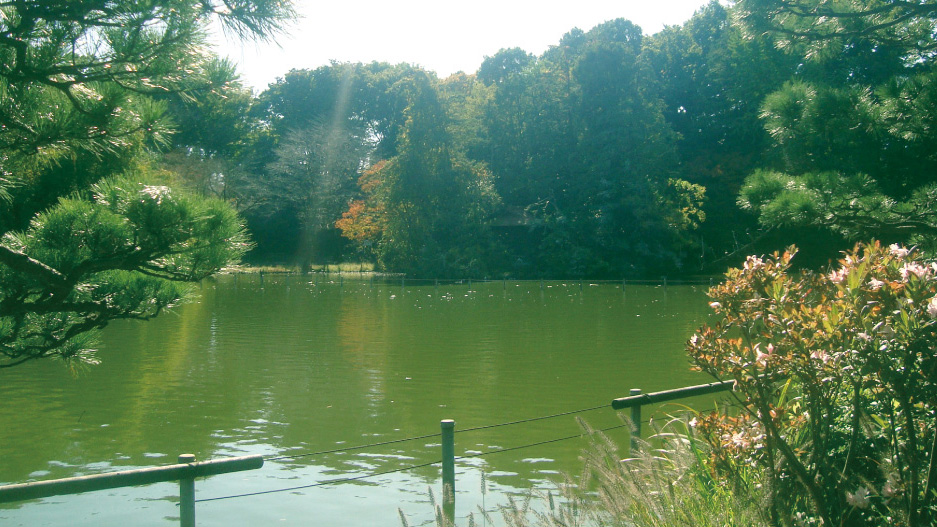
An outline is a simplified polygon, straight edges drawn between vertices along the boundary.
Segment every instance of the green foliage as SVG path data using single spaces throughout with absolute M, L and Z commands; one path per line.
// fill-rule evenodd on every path
M 651 269 L 680 269 L 692 238 L 685 234 L 699 225 L 679 220 L 682 211 L 702 206 L 701 188 L 669 183 L 677 180 L 676 136 L 666 123 L 651 75 L 640 57 L 644 40 L 640 28 L 620 18 L 600 25 L 586 33 L 574 31 L 537 59 L 517 50 L 504 50 L 485 60 L 478 77 L 491 90 L 481 99 L 482 139 L 466 151 L 489 165 L 507 214 L 522 210 L 528 219 L 525 233 L 519 228 L 504 231 L 504 269 L 518 274 L 607 276 L 642 275 Z
M 744 38 L 738 27 L 732 23 L 732 10 L 713 1 L 681 26 L 671 26 L 645 39 L 641 58 L 650 72 L 657 92 L 664 105 L 662 111 L 667 123 L 679 136 L 676 145 L 680 178 L 706 188 L 705 221 L 697 231 L 685 232 L 702 240 L 700 267 L 721 270 L 725 253 L 737 250 L 739 242 L 758 231 L 757 225 L 751 215 L 739 210 L 734 201 L 745 177 L 763 163 L 770 139 L 759 118 L 762 100 L 796 72 L 797 59 L 780 52 L 767 37 Z
M 853 239 L 865 236 L 874 236 L 889 240 L 901 240 L 917 245 L 931 255 L 935 251 L 934 236 L 937 232 L 937 213 L 934 209 L 937 188 L 933 184 L 920 187 L 904 200 L 897 200 L 885 194 L 875 180 L 863 174 L 847 175 L 834 172 L 811 173 L 798 177 L 774 171 L 756 171 L 748 178 L 740 193 L 739 203 L 742 208 L 758 213 L 760 222 L 766 226 L 789 226 L 822 225 Z
M 848 253 L 829 274 L 795 274 L 789 270 L 794 250 L 767 259 L 749 257 L 742 269 L 729 270 L 726 283 L 709 290 L 718 321 L 701 329 L 687 345 L 696 366 L 716 378 L 736 380 L 735 396 L 743 410 L 738 417 L 714 414 L 702 420 L 697 429 L 712 446 L 711 465 L 731 483 L 738 469 L 753 465 L 765 473 L 774 524 L 873 525 L 931 525 L 937 518 L 937 466 L 934 462 L 937 428 L 937 266 L 915 260 L 912 252 L 897 245 L 886 247 L 874 242 Z
M 238 34 L 270 38 L 291 13 L 290 3 L 273 0 L 220 1 L 164 0 L 141 2 L 114 0 L 24 0 L 0 4 L 0 238 L 0 368 L 50 356 L 89 362 L 95 332 L 113 319 L 147 319 L 183 299 L 188 288 L 182 283 L 197 281 L 239 258 L 248 246 L 241 222 L 228 204 L 187 195 L 157 184 L 149 157 L 153 148 L 169 146 L 171 128 L 164 114 L 178 101 L 192 102 L 200 90 L 221 89 L 232 74 L 230 65 L 211 61 L 204 51 L 206 24 L 214 18 Z M 223 112 L 206 101 L 201 113 L 220 119 Z M 217 151 L 203 135 L 198 141 Z
M 735 15 L 749 33 L 772 32 L 781 47 L 797 49 L 811 60 L 827 60 L 837 56 L 849 58 L 873 53 L 888 54 L 890 49 L 896 49 L 904 60 L 915 61 L 929 56 L 936 47 L 933 38 L 933 22 L 937 15 L 937 3 L 929 0 L 910 2 L 887 0 L 834 1 L 816 0 L 741 0 L 736 5 Z
M 765 98 L 761 109 L 764 125 L 774 142 L 772 156 L 746 181 L 739 200 L 743 207 L 760 214 L 759 220 L 764 226 L 787 225 L 809 225 L 824 227 L 853 240 L 874 237 L 889 242 L 920 243 L 930 252 L 934 230 L 933 173 L 937 165 L 930 123 L 934 122 L 934 73 L 932 29 L 937 7 L 933 2 L 843 2 L 743 0 L 733 9 L 740 27 L 751 35 L 767 32 L 777 44 L 802 62 L 795 77 Z
M 3 285 L 0 296 L 0 367 L 7 367 L 33 359 L 52 356 L 93 363 L 94 331 L 117 319 L 149 319 L 182 300 L 189 291 L 184 283 L 198 281 L 239 258 L 248 248 L 247 237 L 233 209 L 223 202 L 176 193 L 166 187 L 140 184 L 130 177 L 104 180 L 92 187 L 90 197 L 65 198 L 33 219 L 26 231 L 5 233 L 0 248 L 0 275 Z
M 398 155 L 387 161 L 378 174 L 371 207 L 381 211 L 381 237 L 376 248 L 377 261 L 383 268 L 426 276 L 441 276 L 483 272 L 482 264 L 486 250 L 485 225 L 498 199 L 491 185 L 490 175 L 483 167 L 469 161 L 453 144 L 448 134 L 449 119 L 428 76 L 416 77 L 406 89 L 411 101 L 405 112 L 407 119 L 399 138 Z

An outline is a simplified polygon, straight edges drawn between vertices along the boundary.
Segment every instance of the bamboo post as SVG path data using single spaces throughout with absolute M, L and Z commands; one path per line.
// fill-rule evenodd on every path
M 442 473 L 443 485 L 442 489 L 443 499 L 443 511 L 450 524 L 454 526 L 455 510 L 455 482 L 454 459 L 454 430 L 455 424 L 454 420 L 447 419 L 441 421 L 442 455 Z
M 631 407 L 632 434 L 631 435 L 631 450 L 632 454 L 635 452 L 638 446 L 638 440 L 641 435 L 641 404 L 637 404 Z M 639 389 L 630 389 L 630 396 L 641 395 L 641 390 Z
M 179 482 L 180 494 L 180 527 L 195 527 L 195 479 L 193 470 L 193 475 L 180 478 Z M 178 457 L 178 464 L 194 464 L 197 458 L 191 454 L 183 454 Z

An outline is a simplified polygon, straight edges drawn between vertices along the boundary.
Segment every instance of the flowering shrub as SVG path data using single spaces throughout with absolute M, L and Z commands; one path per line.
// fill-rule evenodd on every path
M 771 501 L 769 509 L 772 522 L 779 525 L 933 525 L 937 520 L 937 468 L 934 463 L 937 420 L 937 264 L 916 261 L 913 250 L 874 243 L 855 247 L 830 273 L 792 273 L 789 266 L 796 249 L 768 258 L 749 257 L 741 269 L 729 270 L 726 283 L 710 289 L 711 305 L 719 317 L 717 324 L 701 328 L 688 342 L 688 350 L 697 367 L 719 379 L 735 379 L 739 412 L 701 416 L 696 430 L 712 445 L 710 467 L 727 482 L 740 483 L 734 475 L 754 467 L 760 470 Z

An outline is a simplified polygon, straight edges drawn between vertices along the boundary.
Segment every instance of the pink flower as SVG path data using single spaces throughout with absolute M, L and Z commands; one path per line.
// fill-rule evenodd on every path
M 828 276 L 831 282 L 838 284 L 843 282 L 848 273 L 846 268 L 841 268 L 837 270 L 832 272 Z
M 765 366 L 769 358 L 775 355 L 774 354 L 775 349 L 773 345 L 769 343 L 767 346 L 767 353 L 765 353 L 760 350 L 760 344 L 755 344 L 753 350 L 756 354 L 755 362 L 761 366 Z
M 900 270 L 902 280 L 906 281 L 913 275 L 920 279 L 925 278 L 929 272 L 928 268 L 916 262 L 907 262 Z
M 882 288 L 885 284 L 885 282 L 872 278 L 868 283 L 869 288 L 873 291 L 877 291 Z
M 818 350 L 811 353 L 811 358 L 822 361 L 824 363 L 828 363 L 831 357 L 823 350 Z

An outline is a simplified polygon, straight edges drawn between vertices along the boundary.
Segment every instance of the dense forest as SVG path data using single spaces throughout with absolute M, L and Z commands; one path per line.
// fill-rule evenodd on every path
M 378 270 L 419 277 L 632 278 L 719 273 L 753 255 L 799 245 L 798 266 L 823 267 L 858 240 L 913 245 L 933 256 L 937 231 L 937 94 L 933 2 L 787 2 L 756 0 L 708 4 L 684 24 L 649 35 L 622 18 L 586 30 L 572 29 L 538 57 L 515 47 L 487 56 L 477 71 L 442 78 L 413 65 L 335 63 L 312 70 L 292 70 L 259 94 L 240 84 L 235 66 L 210 54 L 205 29 L 214 20 L 245 37 L 271 39 L 293 15 L 288 3 L 277 0 L 160 0 L 141 4 L 117 0 L 0 1 L 0 345 L 13 362 L 57 351 L 69 357 L 89 348 L 75 338 L 119 318 L 150 318 L 186 296 L 185 286 L 247 255 L 248 262 L 304 265 L 344 261 L 373 263 Z
M 371 260 L 382 270 L 419 276 L 632 277 L 720 272 L 749 253 L 772 251 L 796 241 L 806 265 L 823 264 L 858 239 L 877 237 L 889 242 L 924 243 L 935 227 L 931 202 L 935 163 L 933 43 L 910 34 L 919 22 L 913 17 L 880 30 L 875 19 L 850 18 L 845 37 L 796 38 L 801 32 L 784 18 L 759 15 L 759 2 L 746 2 L 727 8 L 713 1 L 686 23 L 649 36 L 625 19 L 612 20 L 585 32 L 574 28 L 538 57 L 514 47 L 485 58 L 477 72 L 444 78 L 409 65 L 335 63 L 312 70 L 292 70 L 254 98 L 228 67 L 213 89 L 193 99 L 170 102 L 180 129 L 166 164 L 192 186 L 234 202 L 247 220 L 256 245 L 252 261 L 300 264 Z M 802 18 L 796 23 L 820 29 L 833 23 Z

